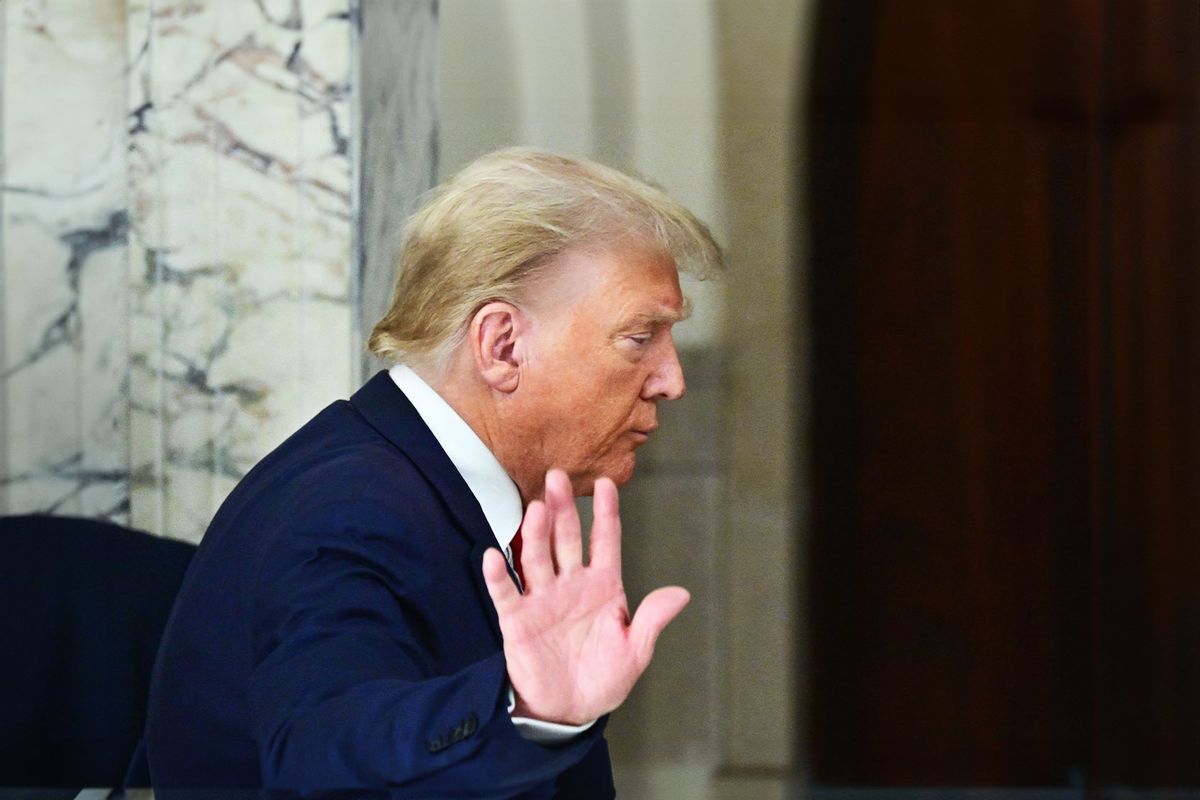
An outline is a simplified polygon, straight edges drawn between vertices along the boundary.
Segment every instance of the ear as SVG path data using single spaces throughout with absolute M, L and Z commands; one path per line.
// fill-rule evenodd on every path
M 507 393 L 514 391 L 520 382 L 521 352 L 518 339 L 526 332 L 526 321 L 520 309 L 508 302 L 494 301 L 486 304 L 476 311 L 468 328 L 469 342 L 476 367 L 482 379 L 493 389 Z

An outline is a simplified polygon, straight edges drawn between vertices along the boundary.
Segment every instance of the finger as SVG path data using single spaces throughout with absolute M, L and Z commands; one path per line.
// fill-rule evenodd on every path
M 635 614 L 630 626 L 630 636 L 640 670 L 644 670 L 651 660 L 656 642 L 663 629 L 680 613 L 690 600 L 690 595 L 685 588 L 672 586 L 660 588 L 650 593 L 642 602 Z
M 499 614 L 503 614 L 510 610 L 519 599 L 520 595 L 506 568 L 506 561 L 502 553 L 497 548 L 489 548 L 483 555 L 483 572 L 486 586 L 493 603 Z
M 570 481 L 565 471 L 554 469 L 547 472 L 546 483 L 546 500 L 552 523 L 552 535 L 553 553 L 559 574 L 575 570 L 582 565 L 582 545 L 581 526 Z
M 534 587 L 546 584 L 554 578 L 554 569 L 550 551 L 550 526 L 546 504 L 541 501 L 533 501 L 528 506 L 521 526 L 522 544 L 521 564 L 527 592 Z
M 617 492 L 615 484 L 609 478 L 601 478 L 596 481 L 593 494 L 593 522 L 590 539 L 590 565 L 602 570 L 615 570 L 619 579 L 621 571 L 621 527 Z

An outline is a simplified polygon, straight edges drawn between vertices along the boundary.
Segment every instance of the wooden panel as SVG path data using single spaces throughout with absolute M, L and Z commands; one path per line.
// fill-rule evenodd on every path
M 1099 656 L 1103 726 L 1095 767 L 1110 781 L 1139 785 L 1200 785 L 1200 514 L 1196 500 L 1200 485 L 1200 327 L 1200 173 L 1200 4 L 1193 2 L 1140 2 L 1125 0 L 1113 6 L 1111 57 L 1111 98 L 1107 120 L 1111 164 L 1106 212 L 1110 242 L 1112 377 L 1110 449 L 1112 468 L 1104 486 L 1106 524 L 1100 541 L 1104 587 Z
M 815 398 L 811 449 L 816 501 L 810 539 L 811 589 L 809 756 L 817 781 L 860 784 L 1056 785 L 1099 780 L 1175 783 L 1191 777 L 1200 681 L 1196 512 L 1184 499 L 1197 485 L 1196 392 L 1197 224 L 1195 3 L 1175 2 L 1169 14 L 1144 14 L 1135 2 L 968 4 L 882 0 L 868 4 L 826 3 L 819 19 L 810 131 Z

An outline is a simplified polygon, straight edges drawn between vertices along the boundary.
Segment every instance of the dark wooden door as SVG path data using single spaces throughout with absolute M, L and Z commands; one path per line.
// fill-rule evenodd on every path
M 812 92 L 806 107 L 811 283 L 814 415 L 806 451 L 814 481 L 814 507 L 805 529 L 811 626 L 801 637 L 809 670 L 805 754 L 817 782 L 883 785 L 1200 785 L 1200 377 L 1200 5 L 1193 0 L 1058 0 L 1054 2 L 956 3 L 928 0 L 830 1 L 819 9 Z

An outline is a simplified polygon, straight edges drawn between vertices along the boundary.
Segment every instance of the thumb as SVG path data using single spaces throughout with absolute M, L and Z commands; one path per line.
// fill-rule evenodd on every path
M 679 614 L 690 600 L 690 593 L 681 587 L 672 586 L 657 589 L 646 596 L 636 611 L 630 626 L 630 635 L 639 667 L 643 671 L 651 660 L 656 641 L 664 628 Z

